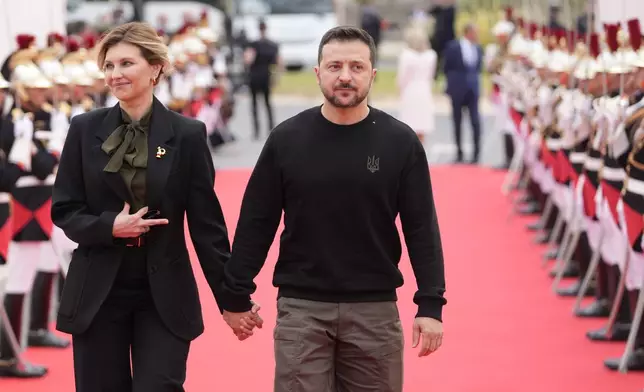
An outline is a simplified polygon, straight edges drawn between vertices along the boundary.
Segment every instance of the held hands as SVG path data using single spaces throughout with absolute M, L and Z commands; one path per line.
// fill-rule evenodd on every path
M 143 234 L 150 231 L 151 226 L 162 225 L 168 224 L 168 219 L 143 219 L 143 216 L 148 212 L 148 206 L 141 209 L 134 214 L 129 214 L 130 208 L 129 203 L 125 203 L 122 211 L 117 215 L 113 225 L 113 236 L 119 238 L 127 238 L 138 237 Z
M 427 356 L 435 351 L 442 345 L 443 333 L 443 326 L 440 321 L 426 317 L 418 317 L 414 320 L 413 329 L 412 347 L 415 348 L 420 344 L 422 335 L 422 344 L 418 356 L 421 357 Z
M 242 341 L 253 335 L 253 330 L 256 326 L 261 329 L 263 326 L 263 321 L 258 313 L 261 308 L 257 303 L 253 303 L 251 310 L 246 312 L 236 313 L 225 311 L 224 310 L 223 317 L 225 321 L 231 328 L 239 340 Z

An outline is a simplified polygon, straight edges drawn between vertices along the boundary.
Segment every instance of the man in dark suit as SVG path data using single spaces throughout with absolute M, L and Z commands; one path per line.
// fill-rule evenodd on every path
M 446 46 L 444 54 L 444 71 L 447 81 L 446 92 L 451 99 L 454 128 L 454 137 L 457 148 L 457 155 L 456 162 L 463 162 L 463 156 L 461 136 L 462 109 L 467 108 L 470 117 L 473 134 L 474 151 L 471 163 L 477 163 L 479 159 L 480 147 L 480 137 L 481 133 L 480 126 L 479 104 L 480 90 L 480 75 L 482 68 L 483 51 L 478 42 L 476 26 L 472 24 L 467 24 L 464 29 L 463 37 L 459 40 L 453 40 Z

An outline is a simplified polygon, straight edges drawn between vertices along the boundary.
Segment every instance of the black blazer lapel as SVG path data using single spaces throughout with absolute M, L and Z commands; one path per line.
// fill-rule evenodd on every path
M 159 102 L 156 98 L 154 98 L 152 115 L 148 140 L 148 161 L 146 177 L 146 186 L 147 204 L 150 209 L 160 209 L 160 204 L 171 169 L 175 152 L 170 142 L 174 136 L 174 131 L 172 125 L 172 119 L 164 105 Z
M 109 136 L 121 123 L 121 118 L 120 105 L 117 104 L 109 110 L 98 130 L 96 134 L 97 138 L 102 142 L 93 148 L 92 154 L 96 159 L 97 164 L 102 176 L 109 187 L 123 200 L 131 204 L 132 200 L 128 189 L 120 173 L 114 173 L 102 171 L 109 161 L 110 156 L 102 150 L 101 145 Z

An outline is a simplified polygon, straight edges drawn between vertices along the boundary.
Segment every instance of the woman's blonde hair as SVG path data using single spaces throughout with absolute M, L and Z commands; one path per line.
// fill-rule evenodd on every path
M 161 65 L 161 70 L 155 82 L 155 85 L 164 74 L 170 73 L 171 64 L 169 59 L 168 48 L 155 29 L 150 24 L 142 22 L 130 22 L 116 27 L 107 32 L 102 38 L 99 44 L 99 48 L 97 58 L 97 63 L 100 69 L 103 69 L 107 52 L 114 46 L 120 43 L 126 43 L 138 47 L 140 50 L 141 54 L 150 65 Z
M 427 29 L 422 26 L 418 25 L 412 25 L 405 30 L 404 37 L 406 45 L 413 50 L 420 52 L 427 50 L 429 47 L 429 36 L 427 33 Z

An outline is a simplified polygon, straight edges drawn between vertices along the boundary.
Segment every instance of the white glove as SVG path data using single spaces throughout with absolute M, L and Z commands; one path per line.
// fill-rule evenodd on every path
M 14 134 L 15 132 L 15 140 L 8 157 L 9 162 L 16 164 L 22 167 L 22 170 L 31 171 L 31 161 L 35 146 L 33 142 L 34 125 L 32 120 L 27 116 L 23 116 L 15 121 Z

